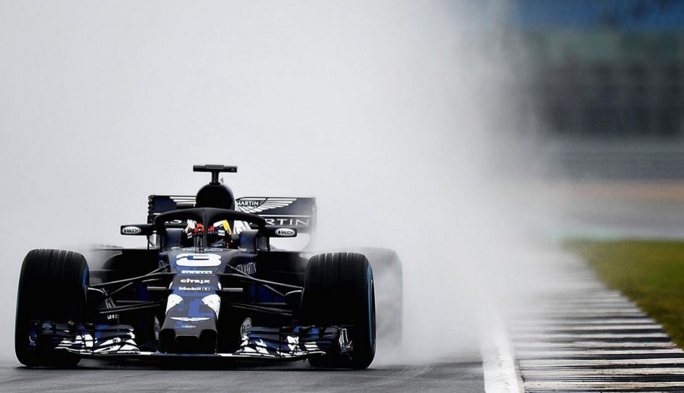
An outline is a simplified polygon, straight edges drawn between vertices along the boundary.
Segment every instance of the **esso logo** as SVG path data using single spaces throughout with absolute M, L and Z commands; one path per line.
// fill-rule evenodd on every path
M 128 226 L 121 229 L 121 233 L 125 235 L 137 235 L 141 233 L 143 233 L 142 232 L 141 228 L 134 226 Z
M 296 231 L 294 229 L 288 228 L 280 228 L 275 231 L 275 233 L 276 235 L 284 237 L 292 237 L 296 235 Z

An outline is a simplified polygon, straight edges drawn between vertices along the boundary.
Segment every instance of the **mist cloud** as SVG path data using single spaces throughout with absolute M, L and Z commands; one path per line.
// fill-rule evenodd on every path
M 95 243 L 132 245 L 118 236 L 119 225 L 144 221 L 147 195 L 154 193 L 194 193 L 207 179 L 190 171 L 193 164 L 216 163 L 240 166 L 238 175 L 223 175 L 237 195 L 312 196 L 318 197 L 321 248 L 376 245 L 397 250 L 404 263 L 407 336 L 423 340 L 408 340 L 408 351 L 473 351 L 477 331 L 472 315 L 478 305 L 471 279 L 482 274 L 475 267 L 490 266 L 508 260 L 526 229 L 512 225 L 518 217 L 510 190 L 517 190 L 515 179 L 502 177 L 499 155 L 515 139 L 507 133 L 505 112 L 515 111 L 513 104 L 500 99 L 503 87 L 511 75 L 504 58 L 481 45 L 483 32 L 464 28 L 465 15 L 450 2 L 232 2 L 54 2 L 7 2 L 0 13 L 0 131 L 0 162 L 3 167 L 1 199 L 4 220 L 0 272 L 4 277 L 0 353 L 11 354 L 15 292 L 21 259 L 31 249 Z

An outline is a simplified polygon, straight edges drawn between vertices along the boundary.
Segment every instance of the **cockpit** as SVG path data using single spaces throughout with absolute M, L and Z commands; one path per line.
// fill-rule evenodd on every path
M 232 235 L 234 233 L 228 220 L 217 221 L 207 228 L 201 223 L 189 219 L 181 235 L 181 247 L 211 248 L 230 248 L 232 244 Z M 205 232 L 206 234 L 206 244 L 202 244 L 205 240 Z

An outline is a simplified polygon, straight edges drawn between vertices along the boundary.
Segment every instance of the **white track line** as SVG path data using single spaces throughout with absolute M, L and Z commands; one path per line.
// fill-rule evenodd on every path
M 580 355 L 590 356 L 613 355 L 640 355 L 663 354 L 681 354 L 681 350 L 677 349 L 642 350 L 591 350 L 579 349 L 576 351 L 545 351 L 539 350 L 535 351 L 529 350 L 521 350 L 517 351 L 517 354 L 528 357 L 537 356 L 544 358 L 545 357 L 555 357 L 559 358 L 568 357 L 574 357 Z
M 638 348 L 674 349 L 675 347 L 674 343 L 670 342 L 611 342 L 589 341 L 585 341 L 583 342 L 553 343 L 541 342 L 516 343 L 516 348 L 530 350 L 547 348 L 551 349 L 566 348 L 575 348 L 579 349 L 583 348 L 592 349 L 601 349 Z
M 659 326 L 659 325 L 653 323 L 652 319 L 646 317 L 644 318 L 611 319 L 609 318 L 602 319 L 574 320 L 528 320 L 516 321 L 509 323 L 509 326 L 517 328 L 520 327 L 537 326 L 541 326 L 545 327 L 550 326 L 574 326 L 597 325 L 603 325 L 607 326 L 616 325 L 649 324 Z
M 594 390 L 604 392 L 616 391 L 614 392 L 636 389 L 654 389 L 652 391 L 656 391 L 661 388 L 683 388 L 679 391 L 684 391 L 684 382 L 566 382 L 545 381 L 541 382 L 526 382 L 525 385 L 528 389 L 533 390 L 554 391 L 552 390 L 586 392 Z
M 572 262 L 565 265 L 546 280 L 547 288 L 530 296 L 524 310 L 512 310 L 508 316 L 510 321 L 508 335 L 518 359 L 515 363 L 522 379 L 524 391 L 537 392 L 562 391 L 567 392 L 615 392 L 634 391 L 653 392 L 666 390 L 684 392 L 684 352 L 675 345 L 664 330 L 626 297 L 615 291 L 608 290 L 584 264 Z
M 482 308 L 480 316 L 480 345 L 483 362 L 485 389 L 485 393 L 524 393 L 523 383 L 511 343 L 504 324 L 495 309 L 490 303 L 485 301 L 484 303 L 489 305 Z
M 665 338 L 670 338 L 666 333 L 648 333 L 626 334 L 622 333 L 618 334 L 597 334 L 593 332 L 589 333 L 582 333 L 578 332 L 573 334 L 555 333 L 531 333 L 515 334 L 511 336 L 516 340 L 521 339 L 547 340 L 574 339 L 586 341 L 588 339 L 595 339 L 599 340 L 604 339 L 619 339 L 619 338 L 628 340 L 633 339 Z
M 632 365 L 663 365 L 664 367 L 676 364 L 680 364 L 684 365 L 684 358 L 659 358 L 655 359 L 624 359 L 602 360 L 578 360 L 564 359 L 526 360 L 521 360 L 519 363 L 522 369 L 541 367 L 561 367 L 584 366 L 594 366 L 613 365 L 617 366 Z
M 582 317 L 588 315 L 599 317 L 623 317 L 628 316 L 644 318 L 648 316 L 643 312 L 636 309 L 627 308 L 623 310 L 616 310 L 612 308 L 596 308 L 592 309 L 588 308 L 580 308 L 571 311 L 575 317 Z M 522 312 L 516 313 L 520 315 L 542 315 L 546 317 L 563 316 L 563 317 L 568 316 L 570 310 L 546 310 L 542 313 L 536 311 Z
M 606 330 L 613 332 L 628 332 L 632 330 L 664 330 L 658 325 L 650 324 L 648 325 L 638 325 L 616 326 L 609 325 L 583 326 L 565 326 L 553 327 L 543 326 L 528 328 L 518 328 L 510 329 L 513 333 L 513 335 L 518 332 L 525 334 L 526 333 L 532 333 L 539 332 L 541 333 L 558 330 L 566 331 L 587 332 L 594 332 Z
M 525 370 L 525 376 L 532 378 L 556 376 L 565 377 L 590 376 L 621 376 L 630 375 L 639 376 L 662 375 L 675 375 L 684 376 L 684 369 L 680 368 L 665 367 L 659 368 L 636 368 L 597 369 L 585 368 L 575 368 L 559 370 Z

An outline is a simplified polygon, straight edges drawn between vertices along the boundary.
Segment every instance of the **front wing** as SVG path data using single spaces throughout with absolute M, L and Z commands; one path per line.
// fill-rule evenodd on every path
M 106 325 L 84 324 L 76 326 L 64 323 L 34 321 L 31 331 L 30 341 L 33 348 L 50 346 L 58 350 L 64 350 L 82 357 L 97 358 L 163 358 L 196 357 L 263 360 L 293 360 L 304 359 L 311 356 L 345 356 L 352 351 L 353 345 L 349 338 L 346 327 L 338 326 L 321 327 L 307 326 L 282 327 L 278 328 L 260 327 L 251 327 L 243 335 L 239 349 L 233 353 L 170 353 L 143 351 L 138 348 L 132 326 L 125 325 Z

